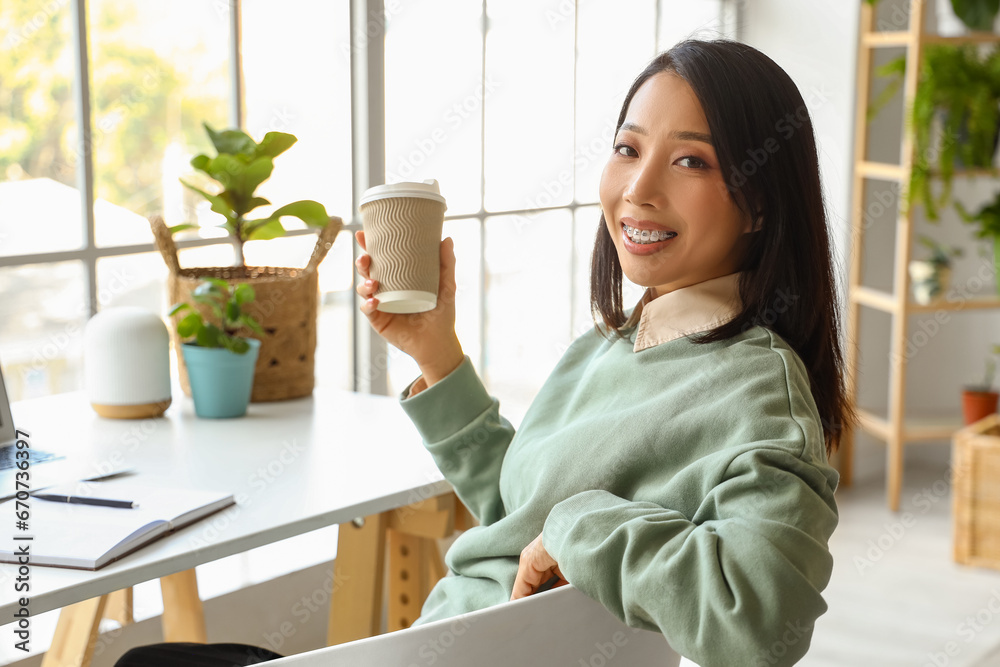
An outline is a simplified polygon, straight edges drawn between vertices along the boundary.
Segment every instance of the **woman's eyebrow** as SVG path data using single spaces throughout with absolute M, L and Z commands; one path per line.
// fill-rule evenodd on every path
M 677 140 L 686 141 L 699 141 L 713 145 L 712 138 L 710 134 L 692 131 L 684 131 L 676 130 L 670 133 L 670 137 Z M 648 131 L 643 127 L 632 122 L 627 121 L 620 126 L 619 131 L 630 131 L 642 135 L 648 135 Z
M 670 136 L 678 140 L 699 141 L 712 145 L 712 138 L 709 134 L 691 131 L 673 131 Z

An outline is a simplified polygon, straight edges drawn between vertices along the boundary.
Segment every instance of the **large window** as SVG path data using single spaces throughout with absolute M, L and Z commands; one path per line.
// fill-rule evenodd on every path
M 277 204 L 301 198 L 317 199 L 348 223 L 321 269 L 322 307 L 317 355 L 317 382 L 347 389 L 359 388 L 363 373 L 384 373 L 383 387 L 395 394 L 418 373 L 411 359 L 389 348 L 383 364 L 357 354 L 358 317 L 353 287 L 356 184 L 376 180 L 351 153 L 359 146 L 384 145 L 384 181 L 438 179 L 449 202 L 444 234 L 455 238 L 458 258 L 458 332 L 465 349 L 515 424 L 568 343 L 591 325 L 588 294 L 590 252 L 598 219 L 597 189 L 621 101 L 632 79 L 654 53 L 688 34 L 730 35 L 726 0 L 628 0 L 485 0 L 400 0 L 340 2 L 237 0 L 149 3 L 124 0 L 78 0 L 44 4 L 15 0 L 0 4 L 0 290 L 0 355 L 15 399 L 81 388 L 82 327 L 94 310 L 112 305 L 140 305 L 164 314 L 166 269 L 154 247 L 146 218 L 161 214 L 169 224 L 212 217 L 206 206 L 179 186 L 193 155 L 208 149 L 202 122 L 222 128 L 238 122 L 257 139 L 270 130 L 293 132 L 300 142 L 279 159 L 263 194 Z M 352 99 L 352 57 L 383 37 L 373 6 L 385 14 L 384 59 L 373 59 L 367 73 L 381 79 L 385 117 L 351 118 L 357 101 Z M 303 265 L 315 237 L 297 228 L 288 239 L 247 244 L 249 264 Z M 211 231 L 180 237 L 182 266 L 231 264 L 233 248 Z M 628 284 L 626 301 L 637 299 L 642 290 Z

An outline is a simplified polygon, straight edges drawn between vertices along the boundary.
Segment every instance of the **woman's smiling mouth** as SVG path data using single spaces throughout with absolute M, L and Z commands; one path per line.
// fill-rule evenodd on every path
M 669 244 L 671 240 L 677 236 L 677 232 L 639 229 L 621 222 L 622 237 L 626 250 L 633 254 L 640 255 L 646 255 L 655 252 Z

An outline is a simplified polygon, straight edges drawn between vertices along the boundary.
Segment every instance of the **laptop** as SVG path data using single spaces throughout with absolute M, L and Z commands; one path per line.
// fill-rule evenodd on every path
M 681 667 L 692 664 L 673 651 L 661 634 L 627 627 L 613 616 L 599 603 L 591 599 L 572 586 L 562 587 L 460 616 L 267 662 L 276 667 L 353 667 L 360 665 L 402 667 L 433 664 L 437 667 L 507 667 L 511 665 L 550 665 L 571 667 L 602 665 L 621 667 Z
M 119 466 L 97 476 L 93 476 L 93 468 L 85 458 L 59 455 L 38 448 L 39 443 L 30 437 L 26 440 L 30 443 L 28 462 L 30 492 L 35 492 L 47 487 L 85 479 L 89 480 L 100 479 L 124 473 L 125 469 Z M 0 369 L 0 501 L 7 500 L 17 493 L 17 485 L 18 461 L 25 460 L 17 458 L 17 432 L 12 415 L 8 393 Z

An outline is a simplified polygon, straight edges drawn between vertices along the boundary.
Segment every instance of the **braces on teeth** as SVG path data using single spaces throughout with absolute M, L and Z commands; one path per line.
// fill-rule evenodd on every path
M 648 230 L 641 230 L 626 225 L 625 228 L 627 234 L 632 241 L 636 243 L 652 243 L 672 237 L 677 235 L 673 232 L 661 232 L 657 230 L 652 231 Z

